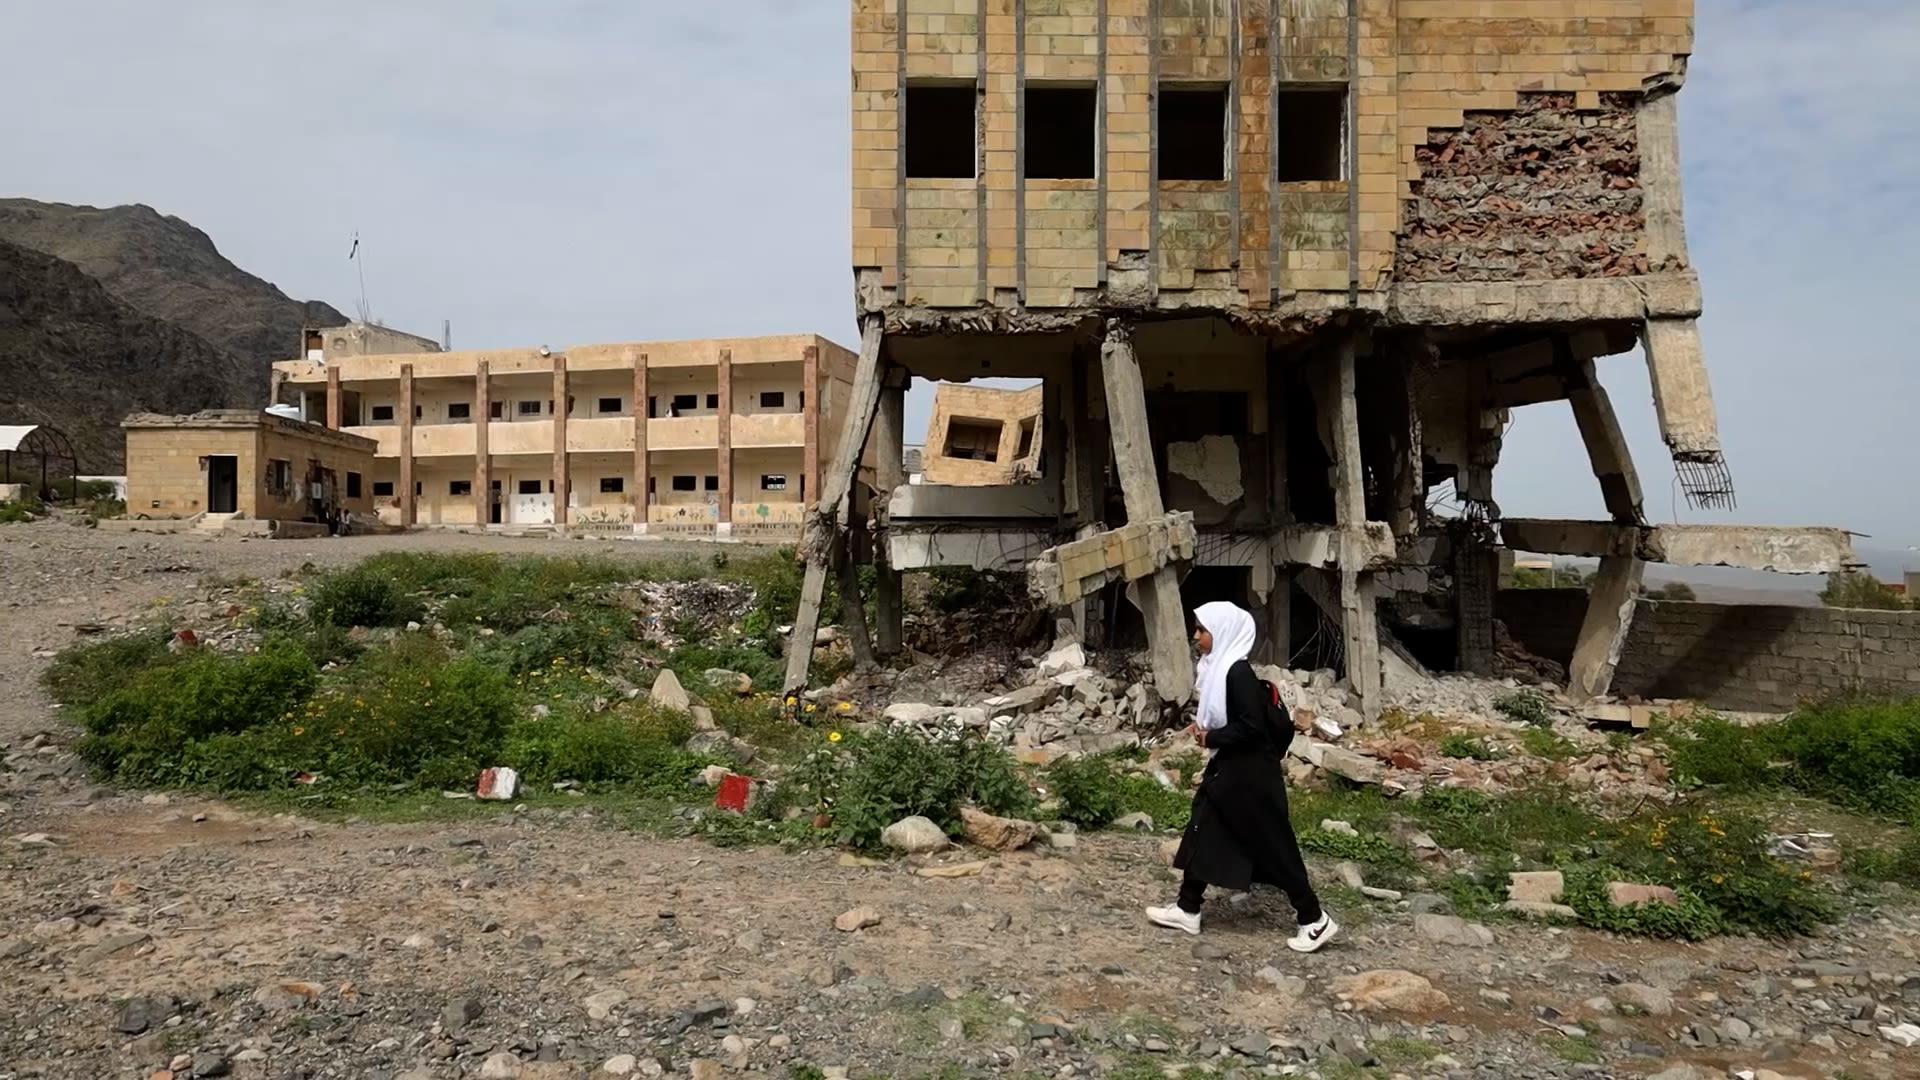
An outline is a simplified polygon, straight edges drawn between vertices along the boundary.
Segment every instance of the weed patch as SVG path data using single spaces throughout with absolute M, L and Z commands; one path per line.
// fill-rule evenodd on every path
M 1911 824 L 1920 824 L 1920 697 L 1896 700 L 1841 700 L 1804 707 L 1778 723 L 1746 727 L 1716 716 L 1701 716 L 1666 729 L 1671 763 L 1678 782 L 1736 792 L 1787 786 L 1849 808 L 1887 816 Z
M 863 848 L 877 847 L 881 831 L 904 816 L 923 815 L 951 832 L 958 830 L 960 806 L 971 803 L 991 813 L 1024 816 L 1034 810 L 1034 797 L 1007 754 L 975 738 L 926 739 L 903 732 L 872 735 L 851 734 L 807 756 L 788 778 L 793 804 L 830 816 L 835 842 Z
M 1124 770 L 1120 756 L 1103 754 L 1058 761 L 1047 767 L 1043 777 L 1047 790 L 1059 801 L 1059 817 L 1080 827 L 1094 829 L 1105 827 L 1121 816 L 1137 812 L 1146 812 L 1160 829 L 1183 829 L 1191 815 L 1191 795 L 1166 787 L 1152 776 Z
M 1483 738 L 1456 733 L 1448 735 L 1440 741 L 1438 749 L 1442 755 L 1451 758 L 1461 758 L 1479 761 L 1493 761 L 1505 757 L 1504 753 L 1488 745 Z
M 153 630 L 79 646 L 60 653 L 42 676 L 43 684 L 54 699 L 68 706 L 85 706 L 128 686 L 149 669 L 168 663 L 172 657 L 167 648 L 170 635 L 163 630 Z

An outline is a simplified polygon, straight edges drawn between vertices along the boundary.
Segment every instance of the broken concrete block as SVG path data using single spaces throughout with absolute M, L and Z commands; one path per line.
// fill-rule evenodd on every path
M 1508 898 L 1512 901 L 1534 904 L 1554 904 L 1560 900 L 1565 890 L 1564 875 L 1558 871 L 1537 871 L 1533 872 L 1514 872 L 1509 874 Z
M 1558 903 L 1517 900 L 1509 900 L 1502 905 L 1503 909 L 1526 917 L 1546 919 L 1554 918 L 1572 921 L 1578 919 L 1578 913 L 1571 907 Z
M 1441 944 L 1463 947 L 1483 947 L 1493 944 L 1494 935 L 1487 927 L 1456 916 L 1432 913 L 1414 915 L 1414 924 L 1416 932 L 1428 940 Z
M 1319 748 L 1319 767 L 1354 783 L 1365 784 L 1378 784 L 1384 776 L 1384 767 L 1379 761 L 1338 747 L 1311 744 Z
M 923 725 L 930 724 L 948 711 L 944 707 L 921 703 L 899 702 L 888 706 L 881 712 L 884 719 L 895 724 Z
M 1072 670 L 1086 667 L 1087 662 L 1084 650 L 1078 643 L 1072 643 L 1053 650 L 1039 662 L 1038 669 L 1042 676 L 1051 677 Z
M 1014 851 L 1028 846 L 1040 834 L 1040 828 L 1035 822 L 995 816 L 967 806 L 961 810 L 962 826 L 969 841 L 981 847 L 996 851 Z
M 1058 685 L 1049 680 L 1036 683 L 984 701 L 983 706 L 997 713 L 1022 714 L 1037 712 L 1043 709 L 1054 700 L 1059 689 Z

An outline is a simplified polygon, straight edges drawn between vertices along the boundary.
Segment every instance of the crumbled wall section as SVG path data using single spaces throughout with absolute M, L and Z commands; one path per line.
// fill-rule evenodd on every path
M 1787 711 L 1803 700 L 1845 692 L 1904 695 L 1920 691 L 1920 612 L 1890 612 L 1810 607 L 1718 604 L 1641 600 L 1614 677 L 1613 694 L 1624 697 L 1693 699 L 1724 710 Z M 1565 662 L 1585 609 L 1586 593 L 1575 590 L 1503 590 L 1497 608 L 1512 637 L 1537 655 Z
M 1396 257 L 1396 276 L 1400 281 L 1488 281 L 1625 276 L 1681 267 L 1649 267 L 1635 120 L 1636 93 L 1596 94 L 1598 109 L 1579 109 L 1573 93 L 1523 93 L 1514 111 L 1466 112 L 1461 129 L 1433 131 L 1415 154 L 1423 178 L 1413 182 Z

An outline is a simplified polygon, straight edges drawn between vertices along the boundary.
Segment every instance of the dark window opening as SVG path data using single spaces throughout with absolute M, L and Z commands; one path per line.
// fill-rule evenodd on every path
M 359 498 L 362 494 L 362 474 L 355 472 L 348 472 L 346 479 L 346 494 L 348 498 Z
M 719 491 L 719 477 L 716 475 L 708 475 L 704 477 L 704 490 L 714 492 Z
M 710 393 L 706 395 L 706 407 L 709 409 L 718 409 L 719 405 L 719 397 L 718 393 Z
M 1090 179 L 1096 177 L 1097 115 L 1098 94 L 1094 87 L 1030 86 L 1025 91 L 1026 108 L 1024 158 L 1026 177 L 1037 179 Z
M 909 85 L 906 90 L 905 166 L 908 178 L 943 178 L 972 179 L 976 174 L 976 112 L 978 93 L 973 85 Z
M 1160 180 L 1224 180 L 1226 176 L 1228 90 L 1217 86 L 1197 86 L 1162 83 L 1159 88 L 1158 109 L 1158 165 Z
M 416 481 L 413 486 L 414 488 L 414 496 L 417 498 L 423 495 L 423 481 Z
M 760 407 L 764 409 L 780 409 L 785 407 L 785 395 L 783 391 L 762 391 L 759 396 Z
M 520 416 L 539 416 L 542 411 L 542 403 L 536 400 L 523 400 L 516 403 L 516 413 Z
M 646 483 L 646 489 L 648 496 L 654 496 L 657 492 L 657 477 L 649 476 Z
M 945 456 L 957 459 L 996 462 L 1003 424 L 999 421 L 955 417 L 949 419 L 945 444 Z
M 575 408 L 575 398 L 571 395 L 566 398 L 567 408 L 567 414 L 572 415 Z
M 412 411 L 413 417 L 416 421 L 421 419 L 423 415 L 423 407 L 420 405 L 414 405 Z
M 395 483 L 390 481 L 375 481 L 372 485 L 373 496 L 377 498 L 391 497 L 394 495 Z
M 448 403 L 447 410 L 448 419 L 466 420 L 471 418 L 471 404 L 463 402 Z
M 698 490 L 698 477 L 691 475 L 675 475 L 672 479 L 672 490 L 679 492 L 690 492 Z
M 649 396 L 647 400 L 647 414 L 648 418 L 654 418 L 658 417 L 658 401 L 657 396 Z
M 771 491 L 783 491 L 787 489 L 787 477 L 782 474 L 768 474 L 760 476 L 760 486 L 762 490 Z
M 1018 436 L 1018 444 L 1015 457 L 1018 460 L 1027 458 L 1032 451 L 1035 431 L 1035 421 L 1032 417 L 1021 421 Z
M 267 475 L 267 488 L 270 494 L 285 494 L 291 491 L 292 483 L 292 463 L 287 460 L 274 459 L 269 461 Z
M 489 404 L 488 413 L 490 419 L 499 419 L 503 418 L 504 410 L 504 403 L 499 401 L 491 401 Z
M 697 409 L 699 400 L 698 395 L 694 394 L 677 394 L 672 397 L 671 408 L 675 414 L 679 414 Z
M 472 496 L 472 480 L 450 480 L 448 487 L 449 496 Z
M 394 407 L 390 405 L 372 405 L 369 412 L 370 418 L 373 422 L 391 422 L 394 418 Z
M 1345 178 L 1343 168 L 1346 120 L 1346 92 L 1344 88 L 1289 88 L 1280 90 L 1277 103 L 1278 139 L 1274 154 L 1279 182 L 1318 181 L 1337 181 Z
M 544 492 L 542 481 L 538 480 L 523 480 L 518 481 L 516 485 L 516 493 L 522 495 L 538 495 Z
M 599 481 L 599 491 L 603 494 L 618 494 L 624 492 L 624 477 L 613 476 L 615 477 L 602 477 Z
M 621 411 L 623 406 L 623 399 L 618 397 L 600 398 L 598 402 L 598 411 L 605 413 L 617 413 Z

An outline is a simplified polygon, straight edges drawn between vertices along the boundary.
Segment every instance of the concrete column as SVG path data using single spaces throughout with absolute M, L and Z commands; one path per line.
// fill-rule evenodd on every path
M 633 467 L 635 488 L 633 494 L 633 523 L 643 532 L 648 520 L 650 468 L 648 446 L 648 354 L 643 352 L 631 353 L 633 369 L 633 416 L 634 450 Z
M 1338 560 L 1344 644 L 1349 678 L 1363 715 L 1377 716 L 1381 708 L 1381 667 L 1374 580 L 1372 573 L 1362 571 L 1367 546 L 1361 538 L 1365 523 L 1364 469 L 1361 454 L 1356 396 L 1356 334 L 1343 334 L 1333 362 L 1331 393 L 1327 395 L 1334 439 L 1336 522 L 1341 531 Z
M 557 528 L 569 522 L 568 503 L 570 492 L 570 474 L 567 439 L 568 433 L 568 416 L 567 399 L 569 384 L 566 356 L 557 352 L 552 358 L 553 438 L 553 523 Z
M 822 406 L 819 367 L 819 349 L 817 345 L 808 345 L 803 351 L 802 364 L 803 453 L 802 494 L 803 509 L 818 504 L 820 469 L 819 417 Z
M 793 696 L 805 687 L 826 579 L 833 555 L 836 535 L 843 531 L 848 517 L 854 479 L 877 411 L 883 378 L 884 319 L 876 313 L 863 316 L 861 350 L 830 470 L 821 488 L 817 510 L 809 516 L 803 543 L 807 565 L 793 629 L 791 633 L 782 693 Z
M 489 524 L 489 510 L 492 504 L 489 438 L 491 413 L 490 406 L 490 364 L 486 359 L 477 361 L 473 413 L 475 460 L 474 497 L 476 525 L 483 528 Z
M 1116 470 L 1121 484 L 1129 523 L 1160 517 L 1165 512 L 1155 469 L 1143 381 L 1131 338 L 1132 326 L 1121 319 L 1109 320 L 1101 352 L 1103 374 Z M 1192 696 L 1193 665 L 1186 643 L 1185 623 L 1180 604 L 1179 581 L 1175 570 L 1170 564 L 1137 581 L 1137 592 L 1148 635 L 1157 692 L 1163 701 L 1185 704 Z
M 1493 626 L 1499 579 L 1499 554 L 1484 535 L 1484 527 L 1478 523 L 1462 522 L 1450 530 L 1454 571 L 1454 608 L 1456 631 L 1456 663 L 1460 670 L 1483 676 L 1492 674 L 1495 649 Z
M 718 521 L 725 532 L 730 530 L 732 519 L 733 485 L 733 464 L 731 422 L 733 410 L 733 371 L 731 350 L 724 348 L 719 351 L 718 370 L 717 464 L 718 472 Z
M 884 385 L 881 390 L 873 437 L 875 448 L 875 476 L 880 505 L 887 505 L 894 491 L 906 483 L 903 459 L 905 378 L 896 385 Z M 883 659 L 899 655 L 903 650 L 903 593 L 901 572 L 890 565 L 886 534 L 889 515 L 883 514 L 879 521 L 881 528 L 874 556 L 876 571 L 876 651 Z
M 1287 665 L 1292 655 L 1291 630 L 1291 595 L 1295 570 L 1289 566 L 1277 566 L 1273 568 L 1271 585 L 1260 611 L 1255 614 L 1262 624 L 1254 656 L 1270 664 Z
M 326 427 L 336 430 L 342 428 L 343 414 L 343 396 L 339 368 L 330 366 L 327 371 L 326 396 Z
M 1600 383 L 1593 359 L 1575 356 L 1571 342 L 1563 335 L 1554 340 L 1556 363 L 1609 515 L 1616 524 L 1635 525 L 1646 524 L 1642 490 L 1628 444 L 1607 392 Z
M 1629 556 L 1606 556 L 1601 559 L 1599 569 L 1593 580 L 1587 608 L 1569 669 L 1569 693 L 1575 702 L 1586 702 L 1607 693 L 1630 629 L 1644 576 L 1645 562 Z
M 412 363 L 401 364 L 400 373 L 399 431 L 400 459 L 399 493 L 401 500 L 401 525 L 411 528 L 416 522 L 416 507 L 413 436 L 414 420 L 414 369 Z

